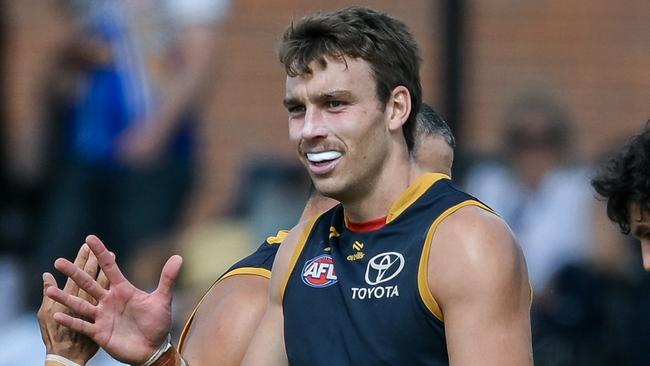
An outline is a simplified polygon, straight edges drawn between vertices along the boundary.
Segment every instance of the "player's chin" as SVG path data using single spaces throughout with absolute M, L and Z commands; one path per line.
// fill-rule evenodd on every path
M 316 190 L 324 196 L 336 199 L 339 199 L 344 191 L 342 182 L 334 176 L 322 177 L 324 176 L 316 176 L 312 175 L 311 178 Z

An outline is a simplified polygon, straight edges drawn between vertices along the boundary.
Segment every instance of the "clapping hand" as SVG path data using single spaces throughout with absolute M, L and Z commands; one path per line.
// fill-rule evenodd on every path
M 46 296 L 48 288 L 59 288 L 53 275 L 49 273 L 43 273 L 43 300 L 38 312 L 38 317 L 41 333 L 47 354 L 62 356 L 83 366 L 98 350 L 97 344 L 85 335 L 74 331 L 67 327 L 61 325 L 53 319 L 53 314 L 59 312 L 74 315 L 70 310 L 63 305 L 56 302 Z M 73 265 L 83 270 L 90 277 L 95 279 L 102 288 L 107 288 L 108 281 L 103 272 L 99 271 L 96 257 L 90 251 L 85 243 L 80 249 Z M 95 300 L 84 291 L 80 289 L 74 281 L 69 279 L 62 291 L 67 294 L 78 297 L 92 304 L 96 304 Z
M 96 300 L 96 303 L 54 287 L 48 287 L 45 292 L 47 296 L 69 308 L 75 315 L 65 312 L 54 313 L 54 319 L 62 325 L 87 336 L 118 361 L 131 364 L 143 364 L 165 341 L 171 327 L 171 310 L 172 288 L 182 266 L 182 258 L 177 255 L 172 256 L 164 266 L 160 278 L 158 288 L 151 293 L 138 289 L 125 278 L 112 255 L 96 236 L 91 235 L 86 238 L 86 243 L 96 258 L 109 283 L 109 289 L 105 288 L 94 278 L 70 261 L 60 258 L 55 261 L 55 267 Z

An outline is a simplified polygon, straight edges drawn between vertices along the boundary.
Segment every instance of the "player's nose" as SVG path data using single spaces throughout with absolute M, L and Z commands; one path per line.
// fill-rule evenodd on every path
M 327 130 L 323 114 L 318 108 L 307 108 L 306 112 L 303 126 L 302 131 L 302 139 L 312 139 L 327 136 Z

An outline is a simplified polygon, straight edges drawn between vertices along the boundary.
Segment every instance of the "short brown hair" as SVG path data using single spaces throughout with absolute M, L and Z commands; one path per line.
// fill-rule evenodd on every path
M 411 113 L 402 128 L 408 148 L 412 148 L 414 140 L 414 131 L 416 115 L 421 106 L 422 94 L 419 71 L 421 62 L 420 52 L 413 36 L 403 22 L 384 13 L 367 8 L 354 6 L 331 12 L 319 12 L 291 23 L 285 32 L 278 49 L 279 58 L 288 76 L 295 76 L 311 72 L 308 65 L 314 61 L 326 66 L 326 56 L 345 60 L 345 57 L 360 58 L 369 63 L 376 82 L 376 92 L 378 98 L 385 108 L 393 88 L 401 85 L 409 90 L 411 101 Z

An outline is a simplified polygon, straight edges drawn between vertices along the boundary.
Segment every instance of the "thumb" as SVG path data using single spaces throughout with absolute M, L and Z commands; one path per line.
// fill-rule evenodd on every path
M 173 287 L 178 276 L 179 275 L 183 260 L 181 256 L 177 255 L 172 255 L 174 256 L 170 257 L 164 266 L 161 274 L 157 291 L 163 295 L 171 297 Z
M 54 287 L 58 287 L 56 281 L 54 277 L 51 273 L 47 272 L 46 272 L 42 274 L 43 284 L 43 297 L 47 297 L 46 292 L 48 288 L 54 286 Z

